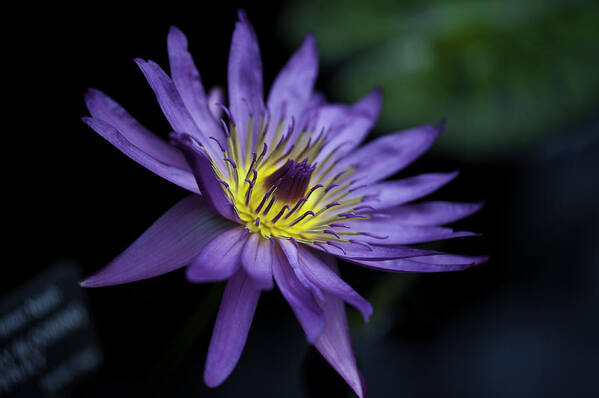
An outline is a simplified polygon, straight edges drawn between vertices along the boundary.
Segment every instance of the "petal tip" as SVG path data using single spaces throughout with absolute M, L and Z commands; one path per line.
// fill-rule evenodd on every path
M 171 35 L 183 35 L 183 32 L 176 26 L 175 25 L 171 25 L 170 27 L 169 25 L 169 30 L 168 34 Z
M 219 375 L 211 371 L 209 367 L 206 367 L 203 375 L 203 379 L 206 386 L 210 388 L 215 388 L 219 386 L 223 383 L 226 378 L 226 377 L 219 376 Z
M 147 62 L 143 59 L 138 57 L 134 58 L 133 57 L 133 61 L 143 70 L 143 69 Z
M 79 282 L 79 286 L 85 288 L 92 287 L 91 282 L 90 284 L 89 278 L 87 278 L 80 281 Z
M 441 120 L 437 127 L 438 133 L 440 134 L 445 129 L 447 122 L 447 116 L 444 115 Z
M 247 16 L 247 14 L 245 10 L 240 8 L 240 9 L 237 10 L 238 18 L 240 22 L 247 23 L 249 22 Z

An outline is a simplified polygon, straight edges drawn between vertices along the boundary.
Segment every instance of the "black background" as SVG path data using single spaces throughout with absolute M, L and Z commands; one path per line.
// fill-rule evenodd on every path
M 363 327 L 355 342 L 358 360 L 373 397 L 473 396 L 592 396 L 599 392 L 598 357 L 599 218 L 598 214 L 599 118 L 593 116 L 576 122 L 577 128 L 533 148 L 488 162 L 469 163 L 428 153 L 400 175 L 412 175 L 420 172 L 461 170 L 459 179 L 432 196 L 438 199 L 469 201 L 487 200 L 484 210 L 455 226 L 484 233 L 483 238 L 468 238 L 448 244 L 447 250 L 468 254 L 491 254 L 491 261 L 467 272 L 412 278 L 402 297 L 385 316 L 384 327 Z M 159 5 L 147 3 L 137 5 L 103 3 L 23 8 L 8 15 L 15 23 L 4 37 L 5 93 L 4 118 L 6 175 L 9 187 L 5 190 L 9 258 L 2 267 L 2 294 L 63 258 L 78 260 L 85 275 L 94 272 L 118 254 L 186 192 L 129 160 L 80 121 L 87 114 L 82 97 L 86 87 L 100 88 L 163 138 L 169 130 L 152 93 L 132 58 L 152 59 L 166 67 L 166 34 L 171 23 L 185 31 L 205 86 L 225 85 L 228 50 L 238 5 L 222 2 Z M 254 396 L 325 397 L 350 396 L 346 385 L 307 344 L 290 310 L 276 290 L 263 294 L 240 365 L 222 387 L 211 390 L 202 385 L 203 362 L 222 285 L 200 286 L 187 283 L 181 270 L 158 278 L 127 285 L 87 291 L 106 360 L 100 371 L 77 386 L 73 396 L 200 396 L 213 397 Z M 275 22 L 280 6 L 244 4 L 260 41 L 266 88 L 291 52 L 277 40 Z M 366 296 L 381 279 L 399 280 L 407 276 L 382 274 L 342 263 L 343 277 Z M 323 70 L 319 79 L 320 88 L 333 71 Z

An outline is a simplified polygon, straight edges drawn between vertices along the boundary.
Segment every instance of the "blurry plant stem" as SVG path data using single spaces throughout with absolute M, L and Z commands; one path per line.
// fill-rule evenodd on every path
M 186 359 L 189 353 L 191 353 L 199 338 L 205 335 L 207 330 L 213 324 L 214 320 L 224 288 L 224 284 L 212 284 L 206 291 L 204 296 L 200 301 L 196 310 L 186 324 L 178 334 L 163 351 L 163 355 L 150 372 L 146 382 L 144 396 L 168 396 L 172 395 L 165 389 L 168 389 L 173 377 L 177 374 L 180 367 Z

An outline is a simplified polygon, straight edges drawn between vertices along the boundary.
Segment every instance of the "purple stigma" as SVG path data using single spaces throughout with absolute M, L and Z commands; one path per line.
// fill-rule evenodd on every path
M 223 104 L 219 104 L 219 105 L 223 111 L 224 111 L 227 116 L 227 117 L 232 125 L 235 126 L 236 124 L 229 109 Z M 224 124 L 224 121 L 223 122 Z
M 309 185 L 310 180 L 314 167 L 305 162 L 298 163 L 293 160 L 289 159 L 285 164 L 272 174 L 265 179 L 264 186 L 269 188 L 277 184 L 277 198 L 287 203 L 293 203 L 303 197 Z
M 224 158 L 224 162 L 225 161 L 230 163 L 232 167 L 236 169 L 237 167 L 235 162 L 230 158 Z
M 323 245 L 319 242 L 314 242 L 314 246 L 315 245 L 319 247 L 324 251 L 327 253 L 329 253 L 329 252 L 324 245 Z
M 329 192 L 332 189 L 339 186 L 339 184 L 332 184 L 326 188 L 325 191 L 325 192 Z
M 323 232 L 334 236 L 339 239 L 340 239 L 340 238 L 339 234 L 335 231 L 333 230 L 327 229 L 323 231 Z
M 226 152 L 225 149 L 218 139 L 215 139 L 217 138 L 211 136 L 211 137 L 208 138 L 211 139 L 216 142 L 222 152 Z
M 345 255 L 347 254 L 343 247 L 333 242 L 329 241 L 326 242 L 326 243 L 331 246 L 335 247 L 343 252 L 344 256 Z
M 359 245 L 365 247 L 370 251 L 373 251 L 373 248 L 368 244 L 367 243 L 355 240 L 348 240 L 353 244 Z
M 225 132 L 227 138 L 230 137 L 230 132 L 227 126 L 225 121 L 221 119 L 220 121 L 223 127 L 223 129 Z
M 329 227 L 340 228 L 350 229 L 350 227 L 346 225 L 342 224 L 334 223 L 329 225 L 331 226 Z

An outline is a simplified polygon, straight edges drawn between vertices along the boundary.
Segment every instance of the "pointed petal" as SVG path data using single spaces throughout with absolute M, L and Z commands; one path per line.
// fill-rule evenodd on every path
M 362 398 L 366 396 L 366 387 L 363 378 L 358 370 L 353 350 L 351 344 L 351 339 L 347 322 L 343 300 L 330 294 L 326 294 L 324 303 L 325 327 L 324 331 L 318 340 L 315 345 L 318 350 L 329 363 L 343 378 L 357 395 L 358 397 Z
M 363 141 L 375 123 L 379 115 L 382 104 L 382 97 L 380 89 L 376 89 L 358 101 L 346 110 L 345 114 L 340 123 L 330 125 L 329 138 L 321 153 L 315 161 L 320 161 L 330 151 L 338 147 L 337 157 L 349 152 Z
M 234 210 L 234 207 L 225 193 L 223 187 L 228 188 L 223 181 L 217 179 L 212 163 L 205 152 L 192 137 L 184 134 L 172 133 L 171 137 L 174 143 L 182 149 L 191 168 L 202 193 L 211 209 L 232 221 L 236 221 L 237 217 Z
M 257 39 L 254 30 L 243 11 L 239 11 L 239 18 L 234 31 L 230 51 L 228 69 L 228 88 L 230 109 L 240 137 L 241 153 L 244 154 L 246 132 L 247 132 L 250 114 L 258 118 L 264 111 L 262 70 L 261 59 Z
M 276 129 L 280 121 L 284 118 L 286 124 L 282 127 L 285 132 L 292 117 L 298 122 L 301 115 L 306 108 L 311 97 L 318 69 L 318 55 L 313 35 L 308 34 L 300 47 L 292 56 L 280 72 L 272 85 L 267 104 L 272 118 L 271 131 Z
M 318 297 L 322 299 L 322 293 L 316 284 L 307 278 L 303 271 L 301 266 L 300 266 L 299 249 L 296 245 L 285 239 L 279 239 L 278 242 L 280 248 L 287 259 L 288 264 L 290 265 L 296 277 L 300 283 Z
M 81 282 L 82 287 L 96 287 L 120 284 L 149 278 L 166 273 L 186 265 L 196 256 L 208 242 L 225 230 L 231 228 L 231 223 L 210 212 L 201 197 L 194 195 L 190 195 L 175 205 L 150 226 L 133 244 L 104 268 Z
M 188 280 L 192 282 L 197 283 L 225 280 L 233 275 L 239 268 L 241 264 L 241 253 L 246 241 L 246 230 L 240 227 L 236 227 L 220 234 L 207 244 L 201 251 L 187 269 L 186 275 Z
M 99 90 L 93 89 L 88 89 L 84 96 L 85 102 L 90 113 L 95 118 L 104 121 L 112 126 L 122 134 L 130 143 L 157 160 L 161 162 L 190 172 L 189 167 L 186 162 L 182 153 L 174 147 L 154 134 L 143 126 L 115 101 Z
M 213 136 L 218 137 L 220 129 L 217 131 L 213 130 L 207 131 L 200 130 L 193 119 L 183 101 L 174 83 L 158 64 L 152 61 L 146 61 L 139 59 L 134 60 L 140 68 L 154 92 L 161 108 L 165 116 L 171 125 L 174 131 L 178 133 L 184 133 L 194 137 L 205 147 L 213 160 L 221 170 L 226 170 L 220 149 L 216 143 L 208 137 Z
M 428 125 L 387 135 L 372 141 L 341 160 L 337 169 L 339 170 L 351 166 L 357 168 L 356 172 L 352 175 L 352 179 L 360 179 L 362 184 L 381 180 L 399 171 L 414 161 L 428 149 L 441 131 L 442 127 L 438 128 Z
M 254 315 L 260 294 L 260 290 L 253 279 L 246 274 L 243 269 L 239 269 L 235 275 L 228 281 L 223 296 L 214 328 L 207 356 L 204 374 L 204 381 L 208 387 L 215 387 L 219 385 L 230 375 L 241 356 Z
M 299 281 L 296 275 L 282 252 L 277 251 L 273 261 L 273 274 L 278 287 L 285 298 L 291 307 L 306 334 L 307 340 L 311 343 L 316 342 L 323 331 L 325 324 L 323 311 L 317 302 L 312 293 L 306 286 Z
M 474 236 L 479 235 L 473 232 L 461 231 L 455 231 L 450 228 L 427 226 L 401 225 L 402 220 L 394 217 L 378 219 L 374 218 L 367 220 L 345 223 L 352 231 L 361 233 L 365 235 L 358 237 L 362 241 L 382 245 L 403 245 L 420 243 L 461 237 Z
M 257 233 L 251 233 L 248 238 L 241 257 L 243 267 L 250 276 L 254 279 L 261 289 L 271 290 L 273 286 L 272 272 L 273 250 L 273 246 L 271 241 L 260 237 Z
M 193 176 L 187 166 L 185 170 L 162 162 L 153 157 L 130 142 L 117 130 L 113 126 L 102 120 L 90 117 L 83 117 L 82 120 L 95 131 L 120 150 L 127 156 L 156 174 L 194 193 L 201 193 Z
M 408 259 L 395 259 L 379 261 L 373 261 L 348 259 L 348 261 L 371 268 L 391 272 L 424 273 L 460 271 L 488 261 L 489 256 L 463 256 L 448 254 L 439 254 L 430 256 L 419 257 Z
M 399 206 L 394 208 L 386 209 L 383 214 L 385 214 L 385 220 L 395 220 L 402 225 L 427 226 L 441 225 L 453 222 L 469 216 L 482 208 L 485 202 L 471 203 L 464 203 L 440 201 L 433 201 Z M 375 214 L 372 219 L 373 221 L 377 220 Z
M 168 51 L 172 80 L 193 120 L 202 132 L 207 133 L 219 139 L 224 139 L 225 137 L 220 127 L 215 119 L 212 115 L 209 108 L 209 102 L 206 96 L 201 80 L 200 75 L 188 50 L 188 44 L 187 39 L 181 30 L 173 26 L 170 28 L 168 36 Z
M 328 264 L 320 258 L 305 248 L 298 249 L 299 260 L 299 264 L 304 275 L 319 288 L 324 291 L 342 299 L 350 304 L 360 311 L 363 317 L 365 322 L 367 322 L 372 313 L 372 308 L 371 304 L 340 278 L 336 272 L 336 262 L 334 256 L 322 255 L 328 258 Z
M 363 201 L 364 204 L 369 204 L 380 210 L 400 205 L 423 197 L 435 191 L 455 178 L 458 174 L 458 171 L 447 173 L 428 173 L 398 180 L 386 181 L 370 185 L 355 192 L 361 195 L 372 196 L 372 198 Z
M 425 256 L 434 254 L 435 252 L 403 246 L 382 246 L 370 244 L 358 243 L 327 242 L 327 245 L 309 245 L 313 248 L 339 257 L 346 258 L 368 260 L 381 260 L 395 258 L 408 258 L 418 256 Z

